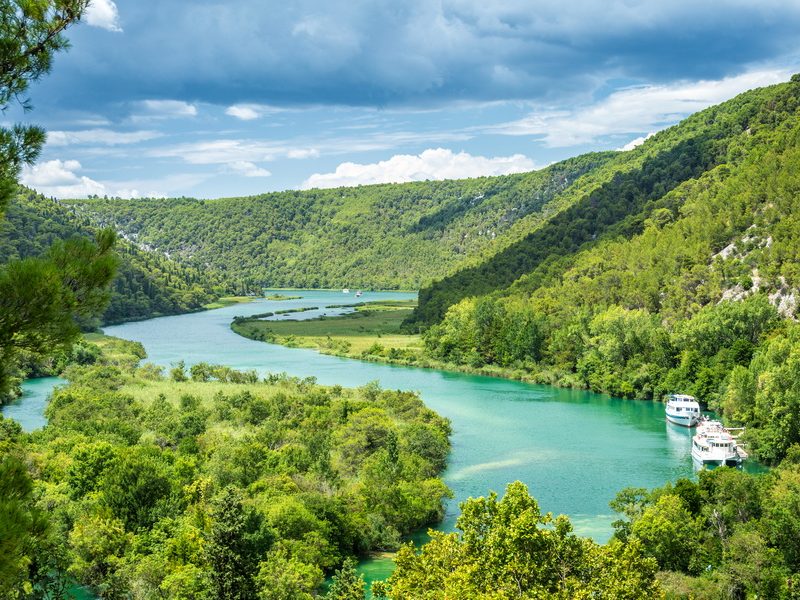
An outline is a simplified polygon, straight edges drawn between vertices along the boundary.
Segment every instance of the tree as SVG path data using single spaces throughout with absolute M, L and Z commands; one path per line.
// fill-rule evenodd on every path
M 662 594 L 655 576 L 657 562 L 643 556 L 638 543 L 622 544 L 616 541 L 608 546 L 599 546 L 592 541 L 575 536 L 568 518 L 541 513 L 538 504 L 521 482 L 514 482 L 507 487 L 505 496 L 500 501 L 495 493 L 486 498 L 469 499 L 462 504 L 457 526 L 461 533 L 446 534 L 432 531 L 432 539 L 418 552 L 409 544 L 400 549 L 396 558 L 397 569 L 385 584 L 373 586 L 374 595 L 394 600 L 462 598 L 490 599 L 509 598 L 621 598 L 633 600 L 660 598 Z
M 661 569 L 686 571 L 690 568 L 691 562 L 697 548 L 699 530 L 681 498 L 671 494 L 665 494 L 654 504 L 646 509 L 638 520 L 634 522 L 631 532 L 632 537 L 636 538 L 641 542 L 647 555 L 655 557 Z
M 248 600 L 256 598 L 256 588 L 254 580 L 257 573 L 260 558 L 264 556 L 272 541 L 271 533 L 264 527 L 262 517 L 251 508 L 244 506 L 241 493 L 233 487 L 227 487 L 214 502 L 213 522 L 206 550 L 211 568 L 212 587 L 216 598 L 230 600 Z
M 340 569 L 334 574 L 330 588 L 325 596 L 325 600 L 363 600 L 365 591 L 365 582 L 362 575 L 358 574 L 356 570 L 356 562 L 351 558 L 347 558 Z
M 21 460 L 9 453 L 0 460 L 0 597 L 12 599 L 28 580 L 28 574 L 33 552 L 38 542 L 46 536 L 48 527 L 46 515 L 36 508 L 33 499 L 33 484 Z
M 158 519 L 154 512 L 157 505 L 169 496 L 172 486 L 157 450 L 147 447 L 133 449 L 119 456 L 113 468 L 107 470 L 100 485 L 103 495 L 103 503 L 111 509 L 114 515 L 124 523 L 128 530 L 132 531 L 140 527 L 149 527 Z
M 22 353 L 42 357 L 70 348 L 80 333 L 82 324 L 88 323 L 92 316 L 100 313 L 108 302 L 108 285 L 114 276 L 117 261 L 112 251 L 116 237 L 112 231 L 107 230 L 99 233 L 95 244 L 84 238 L 76 238 L 55 244 L 45 257 L 13 261 L 0 268 L 0 401 L 15 388 L 19 379 L 17 360 Z
M 269 551 L 266 560 L 260 563 L 257 578 L 259 600 L 313 600 L 315 591 L 324 579 L 322 570 L 317 566 L 304 561 L 296 556 L 292 556 L 284 546 Z
M 79 20 L 90 0 L 3 0 L 0 4 L 0 111 L 5 112 L 13 101 L 19 101 L 27 111 L 31 107 L 29 99 L 23 97 L 30 84 L 49 72 L 54 54 L 67 48 L 69 43 L 63 35 L 67 27 Z M 37 159 L 45 140 L 45 132 L 36 126 L 15 125 L 10 128 L 0 127 L 0 217 L 4 212 L 5 208 L 16 187 L 18 175 L 23 164 L 31 164 Z
M 76 338 L 81 320 L 98 313 L 108 301 L 107 286 L 113 278 L 116 262 L 111 252 L 116 237 L 109 230 L 98 235 L 96 246 L 85 240 L 69 240 L 55 245 L 45 258 L 14 261 L 0 268 L 0 401 L 16 387 L 19 377 L 16 367 L 17 355 L 22 351 L 34 354 L 47 354 L 69 347 Z M 16 101 L 28 110 L 31 102 L 24 96 L 31 82 L 36 81 L 50 70 L 53 55 L 69 46 L 62 32 L 80 18 L 89 0 L 3 0 L 0 4 L 0 111 L 5 111 Z M 0 126 L 0 219 L 4 216 L 7 204 L 17 188 L 17 180 L 21 167 L 36 160 L 45 141 L 44 130 L 28 125 L 15 125 L 9 128 Z

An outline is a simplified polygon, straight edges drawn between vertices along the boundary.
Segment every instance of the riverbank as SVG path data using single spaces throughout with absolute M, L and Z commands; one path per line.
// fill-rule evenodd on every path
M 207 304 L 200 310 L 212 310 L 226 307 L 238 304 L 244 304 L 249 303 L 259 298 L 258 296 L 229 296 L 225 297 L 222 297 L 211 303 Z
M 219 522 L 217 507 L 225 500 L 237 516 L 243 513 L 252 538 L 269 531 L 269 546 L 256 550 L 268 583 L 280 574 L 302 582 L 304 597 L 319 590 L 325 574 L 331 574 L 344 558 L 363 555 L 389 557 L 380 550 L 399 547 L 406 536 L 442 519 L 450 493 L 442 479 L 450 448 L 451 424 L 424 405 L 418 394 L 380 389 L 376 384 L 351 387 L 318 385 L 313 377 L 272 374 L 260 379 L 254 371 L 238 371 L 205 363 L 205 369 L 173 368 L 168 372 L 140 362 L 144 354 L 141 342 L 94 335 L 89 341 L 99 353 L 93 363 L 69 367 L 70 384 L 80 393 L 63 392 L 51 408 L 50 436 L 20 439 L 25 449 L 41 461 L 42 469 L 35 474 L 43 487 L 64 489 L 67 509 L 52 516 L 54 527 L 69 532 L 58 544 L 84 536 L 109 537 L 116 543 L 113 570 L 97 575 L 104 554 L 71 563 L 72 554 L 56 568 L 95 588 L 165 590 L 168 597 L 194 597 L 210 577 L 209 566 L 198 546 L 206 539 L 197 524 L 197 515 Z M 86 481 L 67 477 L 64 465 L 81 465 L 90 450 L 105 458 L 104 469 L 113 461 L 115 471 L 137 473 L 134 483 L 109 475 Z M 166 551 L 183 543 L 192 550 L 180 562 L 163 561 Z M 110 533 L 96 516 L 98 504 L 114 527 Z M 91 485 L 95 500 L 87 501 L 80 485 Z M 303 560 L 288 561 L 285 551 L 290 546 Z M 190 580 L 170 576 L 189 569 L 193 575 Z M 143 485 L 150 486 L 145 500 L 135 492 Z M 78 515 L 74 523 L 60 520 L 63 514 Z
M 255 315 L 244 318 L 235 318 L 230 328 L 239 335 L 252 340 L 275 344 L 290 348 L 302 348 L 311 349 L 327 355 L 369 362 L 495 377 L 535 384 L 555 385 L 559 387 L 584 389 L 577 380 L 570 380 L 570 374 L 547 371 L 532 372 L 522 368 L 505 368 L 494 365 L 472 366 L 438 360 L 425 355 L 422 337 L 418 334 L 406 334 L 401 331 L 401 324 L 411 313 L 417 302 L 413 301 L 385 301 L 348 305 L 330 305 L 325 308 L 354 307 L 354 312 L 335 316 L 325 316 L 302 320 L 265 320 L 264 315 Z

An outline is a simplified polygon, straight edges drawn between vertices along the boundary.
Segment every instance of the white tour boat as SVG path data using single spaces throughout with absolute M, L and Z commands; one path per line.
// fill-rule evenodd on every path
M 672 394 L 667 397 L 667 402 L 665 412 L 667 420 L 678 425 L 689 427 L 693 427 L 700 421 L 701 417 L 700 407 L 694 396 L 679 394 Z
M 344 288 L 342 291 L 343 294 L 349 294 L 350 292 L 351 291 L 347 288 Z
M 704 418 L 700 423 L 692 442 L 692 459 L 699 468 L 706 465 L 738 467 L 748 456 L 744 449 L 740 447 L 730 430 L 726 429 L 721 422 Z

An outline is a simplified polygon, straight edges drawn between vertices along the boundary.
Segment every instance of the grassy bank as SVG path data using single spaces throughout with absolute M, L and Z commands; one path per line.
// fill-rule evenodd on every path
M 250 303 L 259 297 L 253 296 L 229 296 L 227 297 L 222 297 L 211 303 L 207 304 L 203 307 L 206 310 L 218 309 L 238 304 Z
M 357 306 L 354 313 L 345 315 L 302 320 L 283 320 L 279 321 L 252 319 L 236 319 L 231 328 L 238 334 L 248 338 L 293 347 L 313 348 L 323 352 L 360 359 L 364 353 L 375 352 L 377 346 L 395 349 L 408 355 L 421 353 L 421 338 L 417 335 L 408 335 L 400 333 L 400 325 L 413 309 L 414 301 L 388 301 Z
M 314 349 L 322 353 L 351 359 L 498 377 L 536 383 L 556 384 L 560 381 L 555 374 L 547 373 L 532 374 L 528 370 L 504 368 L 491 365 L 476 367 L 437 360 L 425 355 L 421 336 L 402 333 L 400 329 L 401 324 L 414 308 L 415 301 L 387 301 L 358 305 L 354 313 L 338 316 L 301 320 L 284 320 L 238 319 L 230 325 L 234 332 L 250 339 L 296 348 Z

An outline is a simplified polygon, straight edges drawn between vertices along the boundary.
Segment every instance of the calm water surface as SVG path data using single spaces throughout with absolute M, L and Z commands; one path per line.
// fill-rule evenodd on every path
M 507 483 L 518 479 L 526 483 L 546 511 L 569 514 L 578 532 L 604 542 L 609 537 L 613 518 L 607 503 L 625 486 L 651 487 L 692 474 L 688 432 L 666 427 L 661 404 L 618 400 L 598 394 L 540 386 L 494 378 L 362 362 L 323 355 L 311 350 L 291 349 L 241 338 L 229 329 L 232 317 L 300 307 L 319 307 L 356 301 L 353 295 L 327 291 L 304 291 L 299 301 L 258 301 L 206 312 L 148 320 L 105 328 L 107 334 L 144 343 L 150 361 L 167 367 L 184 359 L 188 365 L 203 361 L 228 365 L 240 369 L 257 369 L 260 373 L 283 372 L 299 377 L 315 376 L 320 383 L 360 386 L 377 379 L 384 388 L 417 390 L 428 406 L 453 421 L 452 454 L 444 479 L 456 495 L 440 528 L 452 530 L 460 501 L 495 490 L 501 493 Z M 365 293 L 360 301 L 414 298 L 413 293 Z M 295 318 L 313 315 L 300 312 Z
M 665 423 L 662 404 L 640 401 L 626 401 L 583 391 L 560 389 L 480 376 L 362 362 L 323 355 L 311 350 L 286 348 L 242 338 L 229 330 L 232 317 L 300 307 L 320 307 L 319 311 L 295 314 L 290 318 L 309 318 L 323 312 L 334 313 L 324 307 L 348 302 L 414 298 L 415 294 L 365 292 L 362 298 L 331 291 L 302 291 L 302 299 L 289 301 L 257 301 L 199 313 L 154 319 L 105 328 L 107 334 L 144 343 L 149 361 L 167 367 L 185 359 L 187 366 L 203 361 L 244 369 L 255 369 L 262 374 L 282 372 L 301 377 L 313 376 L 326 385 L 360 386 L 377 379 L 383 388 L 418 390 L 427 405 L 453 422 L 452 451 L 444 479 L 454 493 L 440 530 L 453 530 L 459 503 L 469 497 L 484 495 L 491 490 L 502 492 L 508 482 L 520 480 L 527 484 L 544 511 L 568 514 L 577 532 L 603 542 L 609 538 L 614 517 L 607 504 L 624 486 L 653 487 L 693 474 L 690 450 L 691 434 L 685 429 Z M 27 381 L 23 404 L 6 407 L 4 414 L 23 420 L 27 429 L 43 425 L 42 409 L 46 395 L 58 379 Z M 391 568 L 391 560 L 375 560 L 362 565 L 369 579 L 386 577 Z
M 67 384 L 65 380 L 57 377 L 45 377 L 25 381 L 22 386 L 23 395 L 11 404 L 2 407 L 3 417 L 16 419 L 25 431 L 29 432 L 40 428 L 47 424 L 47 420 L 43 414 L 50 394 L 57 385 Z

